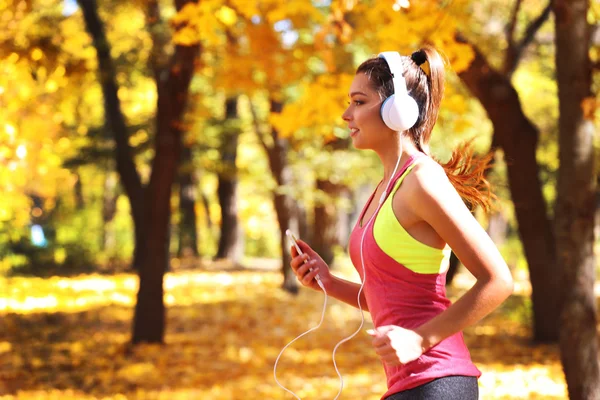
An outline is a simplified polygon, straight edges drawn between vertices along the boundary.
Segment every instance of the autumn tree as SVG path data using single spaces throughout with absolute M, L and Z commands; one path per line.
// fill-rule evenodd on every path
M 181 158 L 181 164 L 178 173 L 179 197 L 179 214 L 178 237 L 179 241 L 177 254 L 180 257 L 188 255 L 199 256 L 198 241 L 198 232 L 196 208 L 196 203 L 198 199 L 198 179 L 193 160 L 192 143 L 184 143 Z
M 558 316 L 556 312 L 558 305 L 556 296 L 558 279 L 558 269 L 554 244 L 554 235 L 546 201 L 543 196 L 536 153 L 540 129 L 525 115 L 518 93 L 511 81 L 511 77 L 523 55 L 524 50 L 533 40 L 539 28 L 548 18 L 551 6 L 549 2 L 537 18 L 533 19 L 525 31 L 525 36 L 519 40 L 514 37 L 514 26 L 518 18 L 521 1 L 517 0 L 508 23 L 507 38 L 508 45 L 501 68 L 495 67 L 486 57 L 481 50 L 461 33 L 457 31 L 457 40 L 473 47 L 474 58 L 467 68 L 458 74 L 464 83 L 483 106 L 494 127 L 493 143 L 503 150 L 507 166 L 507 176 L 520 236 L 527 261 L 532 288 L 533 328 L 533 339 L 541 342 L 558 340 Z
M 154 40 L 154 48 L 151 58 L 157 90 L 155 153 L 152 163 L 152 172 L 147 186 L 143 185 L 132 156 L 127 129 L 127 124 L 121 109 L 115 68 L 110 52 L 110 44 L 106 38 L 104 25 L 98 14 L 98 8 L 95 0 L 78 0 L 83 12 L 86 28 L 93 40 L 98 60 L 98 75 L 104 97 L 106 123 L 116 142 L 116 157 L 117 169 L 130 203 L 136 234 L 136 253 L 133 261 L 137 265 L 140 280 L 133 324 L 132 342 L 163 342 L 165 326 L 165 308 L 163 296 L 163 277 L 169 261 L 169 235 L 171 190 L 179 163 L 182 144 L 182 135 L 185 130 L 183 118 L 188 96 L 189 85 L 194 72 L 194 63 L 199 51 L 199 46 L 175 44 L 172 56 L 167 56 L 163 36 L 159 36 L 161 19 L 160 9 L 157 1 L 148 1 L 148 24 Z M 175 0 L 175 6 L 178 11 L 189 1 Z
M 568 388 L 569 398 L 573 400 L 595 399 L 600 398 L 600 372 L 598 360 L 598 338 L 594 287 L 596 266 L 594 254 L 594 223 L 596 184 L 593 140 L 595 131 L 593 117 L 595 100 L 591 92 L 592 72 L 589 54 L 590 48 L 590 26 L 587 19 L 589 8 L 589 0 L 554 0 L 556 43 L 556 66 L 560 114 L 559 119 L 559 167 L 555 216 L 555 224 L 557 257 L 561 272 L 561 289 L 560 340 L 561 358 Z
M 221 166 L 218 175 L 218 186 L 217 191 L 221 212 L 221 229 L 217 252 L 215 259 L 227 259 L 236 265 L 240 262 L 243 255 L 243 238 L 241 225 L 238 214 L 238 174 L 236 165 L 239 137 L 241 132 L 238 108 L 238 96 L 233 95 L 225 99 L 225 118 L 223 122 L 223 128 L 220 140 Z

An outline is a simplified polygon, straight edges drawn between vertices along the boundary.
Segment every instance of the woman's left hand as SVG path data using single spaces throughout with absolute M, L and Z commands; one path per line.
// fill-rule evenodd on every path
M 391 366 L 406 364 L 419 358 L 424 353 L 423 344 L 423 337 L 416 332 L 393 325 L 387 325 L 373 329 L 366 332 L 374 338 L 372 342 L 376 352 L 380 357 L 382 361 Z

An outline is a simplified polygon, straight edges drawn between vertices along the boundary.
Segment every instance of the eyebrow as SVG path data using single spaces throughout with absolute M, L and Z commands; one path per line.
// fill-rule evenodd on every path
M 349 97 L 351 97 L 355 95 L 361 95 L 366 96 L 368 95 L 364 93 L 359 91 L 354 91 L 356 92 L 351 92 L 349 95 Z

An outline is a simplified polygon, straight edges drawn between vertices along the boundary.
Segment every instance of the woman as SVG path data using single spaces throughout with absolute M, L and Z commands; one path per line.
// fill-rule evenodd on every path
M 407 57 L 379 57 L 371 58 L 360 65 L 350 88 L 350 103 L 342 117 L 347 122 L 354 147 L 376 151 L 383 165 L 383 179 L 365 206 L 350 237 L 349 254 L 365 286 L 334 277 L 325 263 L 304 241 L 298 243 L 305 254 L 299 255 L 293 247 L 291 265 L 302 285 L 320 291 L 314 276 L 318 274 L 328 294 L 351 305 L 370 311 L 375 328 L 369 331 L 375 352 L 381 357 L 387 377 L 388 390 L 381 398 L 390 400 L 409 399 L 477 399 L 479 370 L 472 363 L 461 332 L 491 312 L 512 293 L 513 284 L 510 272 L 495 245 L 465 205 L 490 207 L 490 194 L 483 173 L 490 159 L 474 159 L 466 146 L 455 151 L 450 161 L 442 166 L 430 157 L 428 145 L 443 94 L 444 64 L 439 54 L 432 48 L 424 48 Z M 452 305 L 445 296 L 445 277 L 449 263 L 450 247 L 477 280 L 473 287 Z M 405 90 L 411 98 L 396 102 L 397 113 L 409 112 L 413 98 L 416 105 L 414 118 L 405 130 L 386 114 L 385 99 L 406 95 Z M 429 63 L 429 75 L 421 66 Z

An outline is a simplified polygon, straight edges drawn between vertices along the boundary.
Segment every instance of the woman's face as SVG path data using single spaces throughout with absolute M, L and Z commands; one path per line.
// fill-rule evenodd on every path
M 380 115 L 380 109 L 382 102 L 377 92 L 372 88 L 366 74 L 360 73 L 355 75 L 354 79 L 351 85 L 349 94 L 350 100 L 349 105 L 342 117 L 348 124 L 352 140 L 355 147 L 359 149 L 377 149 L 388 145 L 388 141 L 392 136 L 393 131 L 385 125 Z

